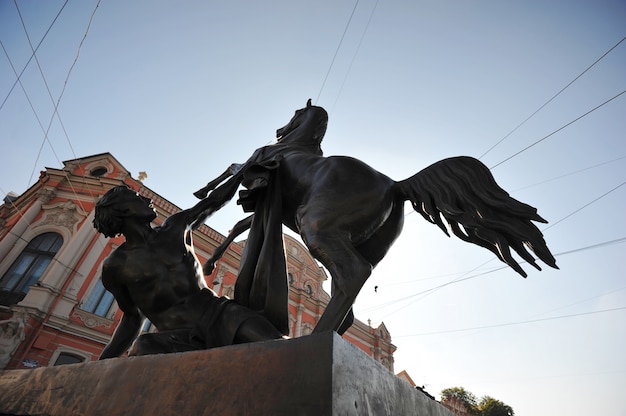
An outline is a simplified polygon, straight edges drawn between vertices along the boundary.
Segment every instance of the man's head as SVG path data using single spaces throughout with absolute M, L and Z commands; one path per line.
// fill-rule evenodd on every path
M 112 188 L 99 199 L 95 206 L 95 214 L 93 224 L 96 229 L 107 237 L 113 237 L 117 235 L 122 234 L 124 221 L 128 218 L 133 217 L 141 219 L 149 222 L 156 218 L 156 213 L 152 207 L 150 199 L 141 196 L 126 186 L 123 185 Z

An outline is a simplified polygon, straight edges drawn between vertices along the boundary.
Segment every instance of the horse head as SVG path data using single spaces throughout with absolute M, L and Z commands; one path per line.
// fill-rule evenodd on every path
M 321 107 L 312 105 L 309 99 L 305 108 L 297 110 L 292 118 L 284 127 L 277 129 L 277 138 L 279 143 L 290 143 L 309 144 L 313 143 L 320 144 L 325 134 L 328 121 L 328 113 Z

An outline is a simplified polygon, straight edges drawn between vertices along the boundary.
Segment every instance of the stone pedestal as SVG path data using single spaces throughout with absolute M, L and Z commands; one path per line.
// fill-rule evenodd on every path
M 13 370 L 0 372 L 0 415 L 96 416 L 101 415 L 272 415 L 315 415 L 391 415 L 454 416 L 446 408 L 415 389 L 336 334 L 331 332 L 294 339 L 239 345 L 204 351 L 117 359 L 29 370 Z

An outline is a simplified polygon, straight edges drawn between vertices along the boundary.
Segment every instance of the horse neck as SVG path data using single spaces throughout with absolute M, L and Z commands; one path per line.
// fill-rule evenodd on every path
M 319 137 L 320 120 L 314 115 L 310 115 L 295 128 L 283 137 L 281 141 L 287 143 L 306 145 L 314 144 L 319 146 L 323 138 L 323 134 Z
M 281 139 L 281 143 L 298 144 L 307 144 L 314 143 L 313 137 L 314 129 L 308 128 L 302 128 L 301 126 L 287 134 L 286 136 Z
M 282 140 L 274 146 L 282 146 L 282 147 L 290 150 L 323 156 L 323 153 L 319 143 L 314 142 L 310 140 L 290 141 L 284 142 L 286 141 Z
M 318 140 L 315 136 L 316 126 L 302 126 L 302 125 L 297 128 L 286 135 L 281 139 L 281 143 L 299 145 L 303 145 L 308 146 L 315 145 L 319 146 L 319 142 L 322 140 Z

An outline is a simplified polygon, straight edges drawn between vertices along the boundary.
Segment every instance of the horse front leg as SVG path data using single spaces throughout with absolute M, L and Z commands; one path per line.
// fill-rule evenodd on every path
M 231 176 L 235 175 L 243 168 L 243 164 L 232 163 L 220 176 L 209 182 L 206 186 L 193 193 L 198 199 L 205 199 L 209 192 L 215 189 L 218 185 Z
M 233 242 L 235 238 L 250 228 L 254 215 L 250 215 L 250 216 L 236 223 L 225 240 L 217 247 L 213 253 L 203 265 L 203 271 L 206 276 L 210 275 L 214 270 L 215 264 L 223 255 L 227 249 L 229 245 Z

